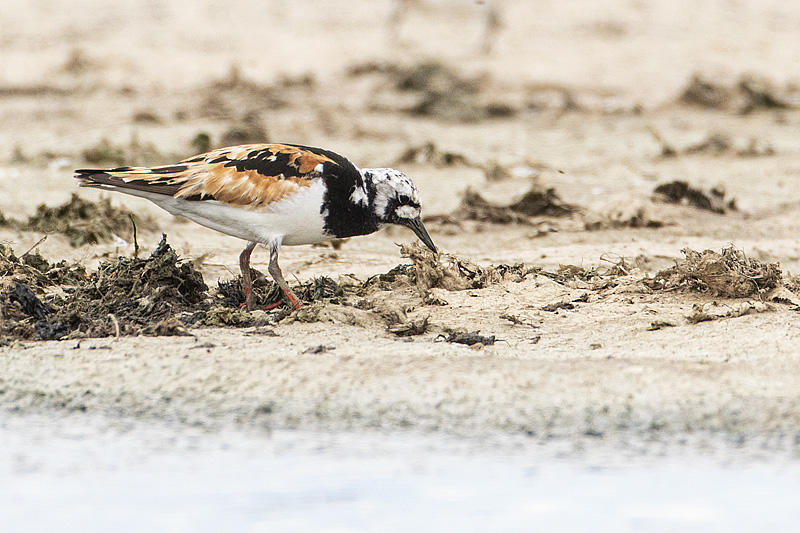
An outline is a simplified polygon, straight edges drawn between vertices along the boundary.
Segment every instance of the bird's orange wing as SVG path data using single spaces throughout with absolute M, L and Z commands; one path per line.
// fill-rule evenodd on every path
M 344 158 L 326 150 L 290 144 L 250 144 L 220 149 L 186 159 L 174 165 L 147 168 L 141 167 L 124 167 L 106 170 L 90 169 L 76 170 L 76 178 L 82 181 L 81 186 L 96 187 L 111 186 L 121 189 L 132 189 L 197 201 L 214 200 L 231 205 L 251 209 L 262 208 L 311 185 L 314 179 L 337 166 L 352 165 Z

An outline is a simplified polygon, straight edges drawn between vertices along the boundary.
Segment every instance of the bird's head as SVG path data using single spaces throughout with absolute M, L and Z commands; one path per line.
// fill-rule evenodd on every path
M 365 181 L 373 185 L 375 193 L 372 208 L 375 215 L 381 223 L 386 223 L 402 225 L 410 228 L 425 245 L 435 253 L 438 251 L 420 219 L 421 209 L 419 194 L 417 189 L 409 178 L 398 170 L 387 168 L 362 169 Z

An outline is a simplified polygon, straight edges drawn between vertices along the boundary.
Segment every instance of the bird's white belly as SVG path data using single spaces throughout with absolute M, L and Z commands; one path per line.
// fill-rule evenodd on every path
M 324 191 L 324 187 L 321 181 L 316 181 L 309 187 L 302 188 L 290 196 L 274 202 L 265 208 L 256 210 L 235 207 L 215 201 L 191 201 L 149 193 L 146 197 L 170 213 L 183 216 L 201 225 L 245 240 L 263 243 L 275 243 L 287 245 L 298 245 L 316 243 L 333 238 L 324 233 L 324 219 L 320 212 Z

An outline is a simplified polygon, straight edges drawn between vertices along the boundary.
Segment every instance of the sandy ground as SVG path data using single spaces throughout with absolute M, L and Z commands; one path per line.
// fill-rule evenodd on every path
M 541 218 L 536 225 L 430 224 L 431 235 L 440 248 L 483 265 L 521 262 L 553 271 L 563 264 L 606 268 L 626 257 L 640 279 L 672 264 L 683 248 L 718 250 L 731 243 L 757 259 L 780 263 L 784 273 L 799 271 L 800 110 L 707 109 L 676 102 L 695 71 L 730 88 L 749 72 L 781 88 L 798 81 L 800 8 L 788 2 L 705 2 L 698 8 L 679 2 L 494 2 L 501 22 L 494 39 L 484 40 L 488 6 L 446 1 L 414 3 L 393 19 L 393 3 L 119 2 L 84 0 L 66 10 L 60 2 L 7 2 L 0 14 L 0 212 L 23 219 L 41 203 L 59 205 L 75 191 L 70 169 L 87 165 L 80 154 L 103 138 L 124 147 L 132 162 L 168 163 L 195 152 L 190 143 L 199 131 L 218 139 L 250 111 L 259 115 L 270 139 L 332 148 L 364 166 L 391 166 L 406 149 L 431 141 L 476 163 L 537 168 L 539 182 L 585 210 L 569 218 Z M 17 343 L 0 349 L 0 406 L 22 412 L 72 410 L 217 426 L 231 424 L 269 428 L 418 430 L 475 435 L 509 432 L 543 439 L 589 437 L 641 443 L 703 435 L 729 443 L 759 442 L 769 449 L 800 450 L 800 327 L 793 304 L 773 303 L 764 312 L 694 324 L 686 320 L 694 305 L 728 308 L 758 303 L 758 298 L 729 300 L 684 292 L 653 293 L 631 279 L 615 287 L 596 289 L 581 283 L 559 284 L 542 275 L 477 290 L 435 292 L 450 305 L 414 307 L 409 318 L 430 317 L 430 332 L 412 339 L 345 323 L 281 324 L 270 329 L 192 329 L 193 337 L 94 339 Z M 466 122 L 451 117 L 411 115 L 403 110 L 414 104 L 415 95 L 394 91 L 385 74 L 347 75 L 348 69 L 369 61 L 410 65 L 434 57 L 467 76 L 480 76 L 479 99 L 511 105 L 511 115 Z M 283 249 L 282 264 L 286 277 L 353 274 L 364 279 L 402 263 L 396 244 L 412 240 L 404 229 L 348 240 L 340 250 L 305 247 Z M 527 176 L 488 182 L 481 169 L 460 165 L 441 167 L 425 161 L 398 164 L 420 187 L 426 215 L 452 213 L 469 185 L 497 203 L 510 203 L 531 186 Z M 154 218 L 182 256 L 203 259 L 202 271 L 208 284 L 235 276 L 241 242 L 169 216 L 143 200 L 116 196 L 113 202 Z M 722 214 L 652 201 L 655 185 L 680 179 L 705 189 L 721 185 L 740 210 Z M 51 235 L 38 248 L 46 258 L 80 260 L 92 269 L 103 258 L 132 253 L 133 245 L 114 243 L 71 248 L 65 236 Z M 481 349 L 436 341 L 445 328 L 477 330 L 501 340 Z M 586 221 L 628 217 L 640 208 L 664 227 L 584 229 Z M 22 254 L 43 236 L 0 227 L 0 239 Z M 720 153 L 686 153 L 714 132 L 726 135 L 732 146 Z M 152 249 L 161 237 L 159 231 L 140 234 L 140 245 Z M 543 305 L 580 299 L 571 310 L 545 311 Z M 665 158 L 654 131 L 680 153 Z M 266 253 L 259 251 L 253 266 L 266 270 Z M 673 322 L 674 327 L 648 331 L 654 321 Z M 566 94 L 578 104 L 565 107 Z M 325 353 L 308 353 L 323 344 Z

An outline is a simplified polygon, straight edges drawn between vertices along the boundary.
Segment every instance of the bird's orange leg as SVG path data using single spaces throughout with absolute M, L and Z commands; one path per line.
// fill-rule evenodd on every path
M 239 260 L 240 268 L 242 275 L 242 286 L 245 298 L 245 302 L 239 306 L 241 308 L 245 308 L 250 312 L 253 308 L 252 280 L 251 276 L 249 263 L 251 254 L 257 243 L 255 242 L 250 242 L 240 255 Z
M 268 270 L 272 277 L 278 284 L 292 305 L 295 310 L 299 309 L 302 305 L 292 291 L 283 277 L 281 270 L 278 264 L 278 245 L 272 245 L 270 248 L 270 260 Z

